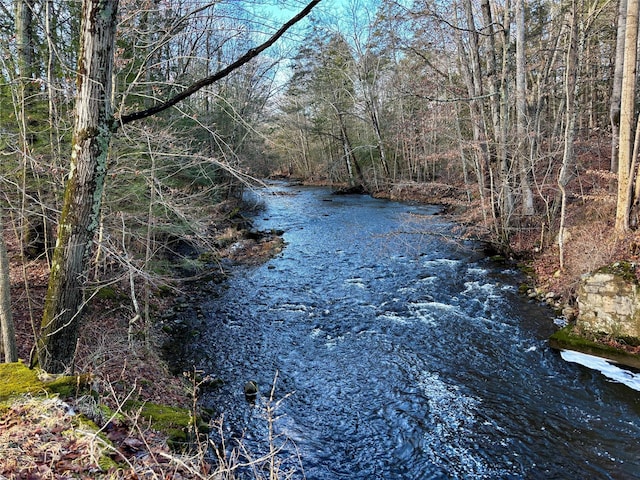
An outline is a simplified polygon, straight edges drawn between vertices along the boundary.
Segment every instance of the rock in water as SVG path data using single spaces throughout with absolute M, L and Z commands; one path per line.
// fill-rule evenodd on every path
M 247 382 L 246 382 L 244 386 L 244 390 L 245 398 L 250 401 L 254 401 L 256 399 L 258 392 L 258 386 L 256 382 L 252 380 Z

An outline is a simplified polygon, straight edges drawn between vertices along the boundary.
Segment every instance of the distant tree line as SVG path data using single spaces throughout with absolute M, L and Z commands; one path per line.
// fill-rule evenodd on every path
M 426 2 L 419 0 L 408 4 L 391 0 L 369 3 L 356 0 L 332 20 L 314 23 L 292 64 L 293 71 L 273 124 L 273 136 L 283 172 L 363 185 L 369 190 L 384 189 L 399 182 L 465 182 L 471 201 L 480 201 L 494 239 L 504 244 L 532 215 L 542 215 L 559 232 L 566 201 L 564 188 L 581 173 L 582 166 L 576 163 L 576 145 L 610 144 L 610 150 L 601 166 L 619 178 L 617 230 L 624 233 L 633 221 L 640 193 L 636 164 L 637 150 L 635 82 L 638 12 L 634 1 L 572 0 L 559 2 L 542 0 Z

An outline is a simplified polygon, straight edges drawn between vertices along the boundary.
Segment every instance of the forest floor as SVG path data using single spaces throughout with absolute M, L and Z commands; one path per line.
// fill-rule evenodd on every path
M 0 479 L 79 478 L 202 478 L 210 467 L 201 461 L 203 455 L 176 458 L 167 447 L 166 436 L 153 430 L 134 415 L 112 422 L 105 434 L 111 443 L 110 456 L 127 467 L 100 469 L 95 440 L 99 437 L 69 435 L 70 412 L 77 398 L 46 404 L 46 412 L 26 398 L 10 407 L 0 407 Z M 599 160 L 602 155 L 584 155 L 578 174 L 569 186 L 564 253 L 564 268 L 560 268 L 558 244 L 549 235 L 549 223 L 545 214 L 514 220 L 518 228 L 509 239 L 509 260 L 522 266 L 530 275 L 530 295 L 553 306 L 570 317 L 575 306 L 575 293 L 582 274 L 619 260 L 638 262 L 640 253 L 640 233 L 631 233 L 624 237 L 614 235 L 613 226 L 615 215 L 615 178 Z M 129 399 L 190 408 L 197 393 L 197 386 L 188 374 L 181 377 L 170 372 L 161 354 L 161 346 L 168 339 L 160 324 L 148 329 L 145 341 L 139 339 L 140 325 L 133 325 L 137 333 L 132 339 L 130 321 L 133 315 L 127 282 L 119 288 L 111 289 L 112 295 L 97 295 L 88 308 L 77 355 L 76 370 L 92 375 L 92 388 L 99 401 L 117 411 Z M 15 238 L 7 230 L 6 235 L 11 263 L 12 304 L 20 357 L 27 364 L 42 309 L 49 271 L 45 259 L 23 261 Z M 480 200 L 471 200 L 466 186 L 452 182 L 432 183 L 426 184 L 404 183 L 378 195 L 397 200 L 441 204 L 461 226 L 459 234 L 490 240 L 492 232 L 486 228 Z M 227 219 L 211 226 L 212 235 L 225 239 L 216 255 L 226 263 L 257 263 L 279 252 L 283 244 L 276 234 L 257 235 L 244 223 Z M 174 310 L 184 292 L 194 288 L 194 283 L 177 282 L 172 295 L 156 295 L 152 301 L 154 315 Z M 217 262 L 208 271 L 188 274 L 220 275 L 220 266 Z M 538 210 L 544 212 L 547 206 L 539 199 Z

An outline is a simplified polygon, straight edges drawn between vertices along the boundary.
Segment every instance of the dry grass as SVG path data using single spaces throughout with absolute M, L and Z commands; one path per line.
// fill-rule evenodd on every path
M 162 436 L 147 427 L 135 413 L 128 415 L 120 408 L 100 428 L 87 419 L 84 412 L 95 407 L 86 405 L 84 400 L 66 402 L 54 397 L 46 399 L 26 397 L 15 401 L 0 414 L 0 479 L 19 480 L 53 480 L 75 478 L 90 479 L 168 479 L 233 480 L 246 477 L 248 471 L 255 480 L 281 480 L 304 476 L 299 458 L 281 458 L 282 447 L 289 442 L 274 434 L 273 426 L 277 419 L 277 409 L 283 400 L 275 401 L 272 396 L 264 404 L 264 418 L 269 430 L 269 451 L 255 456 L 240 440 L 232 445 L 223 444 L 215 446 L 208 437 L 194 443 L 191 451 L 179 454 L 169 450 Z M 211 424 L 224 439 L 224 423 L 219 419 Z M 210 454 L 217 460 L 217 465 L 212 464 Z
M 27 398 L 16 402 L 0 417 L 0 478 L 15 479 L 56 479 L 81 478 L 104 479 L 165 479 L 218 478 L 209 474 L 210 466 L 205 468 L 199 455 L 177 455 L 169 451 L 161 438 L 153 431 L 140 429 L 139 424 L 131 423 L 128 428 L 108 426 L 100 429 L 74 412 L 75 407 L 56 398 L 44 399 Z

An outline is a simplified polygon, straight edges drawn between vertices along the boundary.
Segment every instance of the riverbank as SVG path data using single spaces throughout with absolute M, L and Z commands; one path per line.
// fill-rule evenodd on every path
M 222 282 L 230 269 L 239 264 L 254 264 L 278 253 L 283 246 L 278 232 L 256 232 L 243 212 L 247 209 L 260 207 L 228 202 L 219 207 L 219 217 L 211 220 L 208 230 L 213 251 L 185 246 L 182 256 L 166 259 L 162 277 L 156 277 L 149 302 L 149 324 L 137 318 L 127 277 L 119 282 L 111 281 L 99 287 L 86 310 L 75 363 L 76 372 L 87 378 L 87 386 L 59 393 L 56 401 L 46 401 L 39 393 L 47 393 L 34 372 L 19 364 L 6 365 L 0 373 L 6 386 L 16 378 L 16 371 L 26 371 L 34 376 L 31 382 L 0 396 L 0 425 L 3 431 L 0 441 L 0 474 L 4 478 L 58 478 L 65 475 L 95 478 L 130 478 L 147 475 L 176 478 L 198 478 L 212 468 L 204 459 L 209 446 L 205 438 L 201 443 L 193 435 L 209 421 L 206 412 L 197 411 L 205 417 L 196 420 L 196 402 L 201 379 L 197 371 L 181 372 L 170 371 L 165 352 L 172 351 L 171 334 L 184 323 L 185 315 L 199 314 L 191 308 L 204 300 L 207 282 Z M 28 365 L 43 306 L 47 286 L 48 266 L 45 258 L 24 260 L 13 231 L 7 230 L 5 234 L 10 262 L 11 295 L 19 358 Z M 144 297 L 143 282 L 136 282 L 135 296 L 142 302 Z M 190 449 L 187 456 L 172 450 L 171 446 Z M 29 438 L 29 442 L 8 442 L 9 438 Z M 221 469 L 229 466 L 223 458 Z
M 408 182 L 395 185 L 390 190 L 373 193 L 379 198 L 441 205 L 460 227 L 454 234 L 473 237 L 495 246 L 492 250 L 520 267 L 527 276 L 527 283 L 520 290 L 531 299 L 547 304 L 569 324 L 550 341 L 551 347 L 559 349 L 566 348 L 601 356 L 632 367 L 640 365 L 640 347 L 606 335 L 585 334 L 574 329 L 573 324 L 578 313 L 576 302 L 577 290 L 583 275 L 616 262 L 625 262 L 633 266 L 636 278 L 640 280 L 640 233 L 633 231 L 622 237 L 614 232 L 616 194 L 611 188 L 612 175 L 609 171 L 593 169 L 583 172 L 580 184 L 573 183 L 574 190 L 569 192 L 563 251 L 563 267 L 560 266 L 560 248 L 556 237 L 551 237 L 543 214 L 517 220 L 521 226 L 506 244 L 498 244 L 483 215 L 480 201 L 472 200 L 466 186 L 436 183 L 422 184 Z

